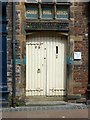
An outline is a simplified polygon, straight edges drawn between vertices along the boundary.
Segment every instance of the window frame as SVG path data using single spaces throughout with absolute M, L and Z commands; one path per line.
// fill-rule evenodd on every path
M 55 9 L 54 11 L 54 5 L 50 4 L 49 5 L 45 4 L 41 4 L 41 19 L 44 20 L 53 20 L 54 18 L 54 13 Z M 43 13 L 43 8 L 48 8 L 46 9 L 50 8 L 51 6 L 51 14 L 52 12 L 51 16 L 53 17 L 47 17 L 49 18 L 43 17 L 42 11 Z
M 37 20 L 39 17 L 39 9 L 38 4 L 28 4 L 30 5 L 26 5 L 26 10 L 25 15 L 26 19 L 33 20 Z M 37 17 L 27 17 L 27 6 L 30 6 L 31 8 L 36 7 L 37 13 Z M 33 13 L 33 15 L 34 15 L 34 14 Z
M 58 20 L 69 20 L 69 10 L 68 6 L 62 5 L 56 5 L 56 11 L 55 18 Z M 66 9 L 67 13 L 68 13 L 66 18 L 61 17 L 57 17 L 57 8 L 61 8 L 61 10 L 62 10 Z

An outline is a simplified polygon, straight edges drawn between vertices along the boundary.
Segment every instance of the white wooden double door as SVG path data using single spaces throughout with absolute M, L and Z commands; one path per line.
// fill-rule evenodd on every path
M 44 34 L 41 34 L 37 35 L 31 35 L 30 39 L 29 37 L 26 46 L 26 95 L 29 96 L 38 96 L 42 95 L 49 96 L 60 96 L 65 94 L 66 84 L 66 42 L 65 37 L 63 37 L 52 35 Z

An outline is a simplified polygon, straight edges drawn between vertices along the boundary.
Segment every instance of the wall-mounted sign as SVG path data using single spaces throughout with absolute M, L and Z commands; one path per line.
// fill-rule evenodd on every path
M 74 52 L 74 60 L 81 60 L 81 52 Z

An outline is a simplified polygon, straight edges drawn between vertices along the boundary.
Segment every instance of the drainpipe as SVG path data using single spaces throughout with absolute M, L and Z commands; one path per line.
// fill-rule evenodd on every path
M 6 7 L 7 3 L 5 2 L 0 2 L 0 107 L 2 104 L 2 107 L 7 107 L 8 105 L 8 95 L 9 91 L 8 93 L 7 82 L 7 45 L 6 47 L 7 43 L 7 38 L 6 40 L 7 35 L 6 26 L 7 22 L 6 17 Z
M 15 49 L 16 35 L 16 22 L 15 24 L 16 15 L 15 2 L 12 2 L 12 107 L 15 107 L 16 105 L 16 54 Z

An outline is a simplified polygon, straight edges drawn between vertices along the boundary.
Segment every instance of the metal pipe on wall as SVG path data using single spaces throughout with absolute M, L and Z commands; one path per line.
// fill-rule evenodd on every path
M 8 94 L 9 92 L 7 86 L 7 38 L 6 40 L 7 36 L 7 32 L 6 27 L 7 22 L 6 17 L 6 9 L 7 3 L 5 2 L 0 2 L 0 11 L 1 9 L 0 14 L 0 106 L 2 103 L 2 107 L 4 107 L 8 106 Z
M 15 2 L 12 2 L 12 107 L 15 107 L 16 105 L 16 54 L 15 50 L 16 36 L 16 21 L 15 23 L 16 17 L 16 7 L 15 9 L 16 5 L 15 7 Z

